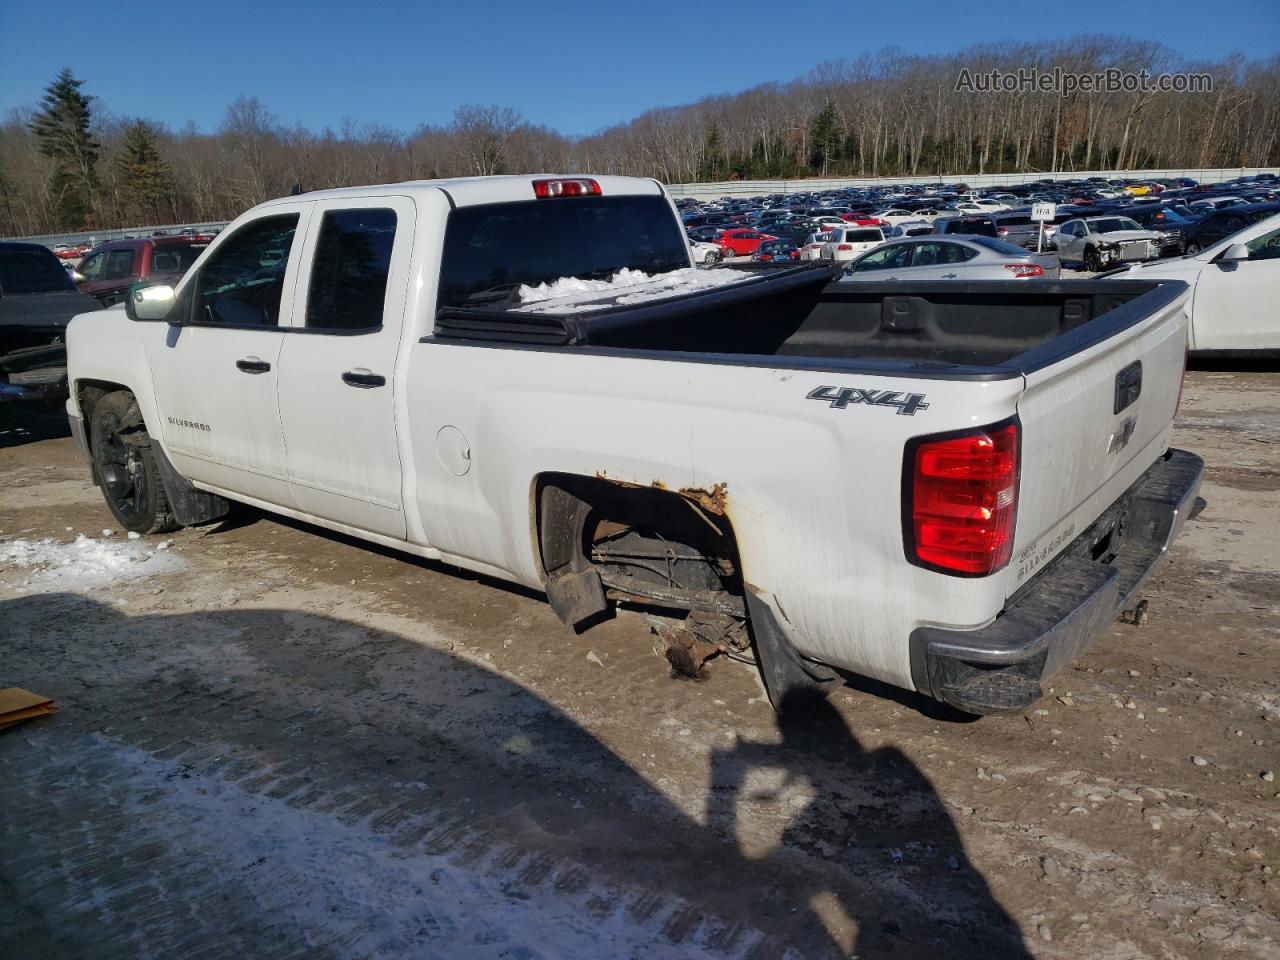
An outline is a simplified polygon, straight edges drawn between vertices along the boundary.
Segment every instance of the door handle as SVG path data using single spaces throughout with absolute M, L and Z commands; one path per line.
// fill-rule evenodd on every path
M 949 279 L 954 278 L 958 275 L 954 273 L 942 274 L 940 278 Z
M 385 376 L 375 374 L 364 368 L 343 372 L 342 377 L 343 382 L 350 386 L 365 389 L 384 386 L 386 382 Z
M 271 364 L 256 357 L 250 356 L 236 361 L 237 368 L 243 372 L 256 374 L 268 372 L 271 368 Z

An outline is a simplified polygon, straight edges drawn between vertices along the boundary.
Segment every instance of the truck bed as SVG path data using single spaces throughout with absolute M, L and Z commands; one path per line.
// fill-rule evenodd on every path
M 1170 303 L 1184 287 L 1178 282 L 1115 280 L 1029 281 L 930 281 L 845 284 L 831 281 L 831 268 L 824 264 L 768 271 L 741 283 L 629 306 L 605 300 L 571 313 L 525 313 L 487 308 L 447 308 L 439 312 L 431 339 L 554 348 L 732 355 L 771 358 L 770 366 L 869 370 L 909 370 L 916 375 L 959 377 L 1011 376 L 1039 368 L 1118 332 Z

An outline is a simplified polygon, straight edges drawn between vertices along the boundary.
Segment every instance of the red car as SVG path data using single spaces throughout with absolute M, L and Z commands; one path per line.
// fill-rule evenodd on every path
M 777 239 L 776 237 L 745 228 L 736 228 L 723 231 L 720 238 L 719 243 L 723 256 L 727 258 L 735 256 L 755 254 L 763 242 Z
M 131 285 L 145 279 L 178 280 L 209 244 L 188 236 L 163 236 L 148 238 L 111 241 L 97 246 L 82 260 L 77 269 L 79 290 L 93 297 L 106 307 L 121 301 Z
M 881 227 L 885 227 L 889 226 L 889 222 L 865 214 L 852 213 L 840 215 L 842 219 L 856 226 Z

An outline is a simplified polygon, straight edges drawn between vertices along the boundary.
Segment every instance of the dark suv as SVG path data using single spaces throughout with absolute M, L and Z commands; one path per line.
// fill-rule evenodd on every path
M 1184 227 L 1185 254 L 1193 255 L 1227 237 L 1264 218 L 1280 213 L 1280 203 L 1229 206 L 1215 211 Z
M 97 246 L 84 257 L 77 269 L 77 282 L 81 291 L 88 294 L 105 306 L 110 306 L 123 300 L 130 286 L 142 280 L 175 281 L 185 273 L 208 245 L 206 241 L 177 236 L 162 236 L 148 238 L 111 241 Z
M 933 232 L 939 234 L 965 234 L 978 235 L 996 238 L 998 234 L 996 223 L 991 216 L 981 215 L 974 216 L 940 217 L 933 222 Z

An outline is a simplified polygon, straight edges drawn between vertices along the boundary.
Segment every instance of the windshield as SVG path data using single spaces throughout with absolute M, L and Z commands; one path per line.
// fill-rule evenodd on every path
M 996 252 L 1010 256 L 1024 257 L 1028 256 L 1029 251 L 1019 246 L 1001 239 L 978 235 L 967 237 L 972 243 L 980 245 Z
M 605 279 L 626 268 L 654 275 L 690 266 L 690 260 L 684 235 L 665 198 L 657 196 L 622 196 L 537 200 L 459 208 L 450 213 L 446 227 L 438 307 L 496 305 L 509 298 L 520 285 L 539 285 L 567 277 Z
M 10 294 L 42 293 L 75 289 L 65 269 L 53 254 L 44 249 L 19 248 L 15 249 L 0 249 L 0 291 Z
M 1091 233 L 1099 233 L 1103 234 L 1113 232 L 1129 230 L 1142 230 L 1141 226 L 1133 220 L 1126 217 L 1117 217 L 1090 221 L 1086 222 Z

